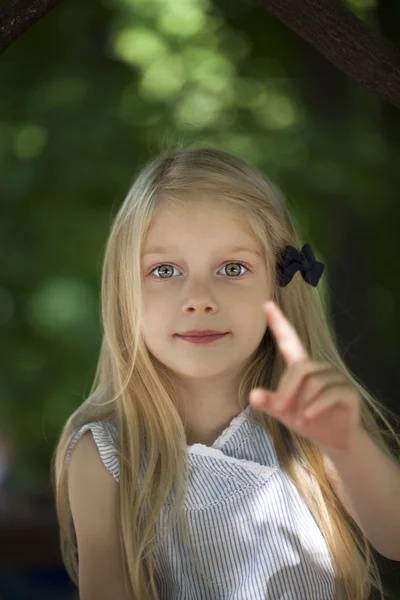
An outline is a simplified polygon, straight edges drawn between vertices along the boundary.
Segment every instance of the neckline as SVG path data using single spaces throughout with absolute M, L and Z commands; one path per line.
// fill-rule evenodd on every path
M 243 425 L 250 415 L 252 408 L 250 404 L 248 404 L 245 409 L 244 409 L 232 418 L 230 422 L 227 426 L 213 443 L 210 447 L 202 443 L 195 443 L 190 445 L 186 444 L 187 451 L 191 454 L 199 451 L 202 452 L 205 448 L 209 450 L 211 449 L 220 450 L 237 430 Z

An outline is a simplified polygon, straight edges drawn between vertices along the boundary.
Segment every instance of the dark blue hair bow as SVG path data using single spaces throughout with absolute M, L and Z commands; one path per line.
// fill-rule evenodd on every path
M 310 284 L 316 287 L 323 272 L 324 268 L 324 264 L 316 261 L 315 257 L 310 245 L 306 244 L 305 243 L 300 254 L 297 249 L 292 246 L 287 246 L 284 258 L 283 264 L 277 266 L 281 274 L 280 287 L 285 287 L 292 279 L 295 273 L 300 270 L 305 281 Z

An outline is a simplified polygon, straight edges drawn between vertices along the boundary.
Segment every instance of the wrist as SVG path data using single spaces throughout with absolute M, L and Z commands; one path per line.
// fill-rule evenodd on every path
M 331 447 L 323 446 L 322 444 L 318 444 L 319 449 L 326 455 L 334 462 L 340 462 L 347 459 L 350 456 L 357 452 L 357 451 L 364 443 L 370 439 L 368 434 L 366 430 L 360 425 L 355 432 L 346 447 L 340 449 Z

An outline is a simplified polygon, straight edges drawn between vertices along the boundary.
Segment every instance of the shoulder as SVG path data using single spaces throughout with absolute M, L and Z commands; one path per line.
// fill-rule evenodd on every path
M 119 484 L 106 467 L 99 453 L 99 449 L 92 430 L 88 429 L 80 437 L 75 444 L 69 460 L 68 473 L 68 495 L 79 546 L 79 537 L 83 537 L 88 530 L 93 540 L 93 534 L 97 537 L 107 537 L 114 526 L 116 527 L 116 517 L 118 509 Z
M 69 467 L 72 455 L 75 453 L 75 447 L 81 439 L 90 440 L 89 442 L 85 441 L 81 446 L 86 447 L 90 444 L 93 454 L 96 452 L 104 466 L 113 476 L 116 481 L 119 482 L 119 438 L 117 424 L 115 416 L 110 418 L 85 424 L 77 431 L 72 439 L 67 456 L 67 467 Z M 93 435 L 88 435 L 89 431 Z

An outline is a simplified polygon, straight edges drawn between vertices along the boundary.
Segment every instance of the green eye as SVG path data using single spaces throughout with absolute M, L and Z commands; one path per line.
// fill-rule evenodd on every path
M 230 261 L 224 265 L 221 269 L 223 269 L 229 266 L 230 265 L 240 265 L 238 266 L 245 268 L 243 269 L 249 270 L 247 266 L 243 263 L 238 261 Z M 150 272 L 151 275 L 155 273 L 155 271 L 161 267 L 169 267 L 173 269 L 177 269 L 178 268 L 170 264 L 166 263 L 162 263 L 160 264 L 155 266 Z M 173 277 L 165 277 L 163 276 L 155 275 L 156 278 L 161 279 L 168 279 Z M 238 278 L 236 275 L 236 277 L 227 275 L 229 276 L 227 277 L 234 278 Z M 240 273 L 239 272 L 239 276 L 244 274 L 242 273 L 244 272 Z

